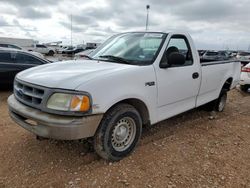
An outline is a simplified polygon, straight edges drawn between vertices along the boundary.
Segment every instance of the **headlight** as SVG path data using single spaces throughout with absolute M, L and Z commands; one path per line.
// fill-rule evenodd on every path
M 90 100 L 88 96 L 84 95 L 74 94 L 56 93 L 49 98 L 49 99 L 47 103 L 47 108 L 55 110 L 64 111 L 81 112 L 85 112 L 89 110 L 90 108 Z

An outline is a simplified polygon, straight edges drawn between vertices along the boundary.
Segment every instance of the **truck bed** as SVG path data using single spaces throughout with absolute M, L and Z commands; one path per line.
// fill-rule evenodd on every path
M 204 104 L 217 98 L 218 97 L 222 87 L 226 80 L 230 79 L 232 83 L 230 88 L 229 89 L 233 88 L 239 83 L 241 66 L 239 61 L 235 60 L 227 60 L 223 61 L 219 61 L 201 62 L 201 69 L 202 77 L 200 89 L 197 101 L 197 106 Z
M 206 60 L 200 59 L 200 62 L 202 66 L 215 65 L 222 64 L 233 63 L 237 63 L 240 61 L 233 59 L 219 61 L 215 60 Z

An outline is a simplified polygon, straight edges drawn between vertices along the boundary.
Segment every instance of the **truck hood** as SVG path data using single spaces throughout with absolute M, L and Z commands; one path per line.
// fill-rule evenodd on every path
M 93 79 L 100 78 L 107 74 L 131 68 L 136 66 L 123 64 L 108 62 L 92 60 L 78 60 L 76 61 L 72 61 L 58 62 L 35 67 L 21 72 L 15 77 L 18 79 L 30 83 L 42 86 L 53 88 L 65 89 L 74 90 L 79 86 Z

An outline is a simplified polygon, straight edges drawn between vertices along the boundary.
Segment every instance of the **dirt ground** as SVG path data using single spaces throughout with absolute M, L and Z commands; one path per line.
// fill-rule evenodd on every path
M 234 90 L 229 93 L 229 98 L 227 106 L 223 113 L 212 114 L 215 118 L 211 118 L 211 113 L 200 110 L 193 110 L 160 123 L 144 130 L 141 141 L 135 152 L 131 155 L 120 162 L 112 163 L 107 162 L 97 156 L 88 146 L 85 142 L 74 141 L 36 140 L 35 136 L 25 130 L 12 122 L 8 115 L 6 99 L 12 93 L 8 91 L 0 91 L 0 187 L 42 187 L 149 187 L 166 188 L 183 187 L 230 187 L 234 188 L 241 187 L 250 187 L 250 93 L 243 93 L 237 90 Z

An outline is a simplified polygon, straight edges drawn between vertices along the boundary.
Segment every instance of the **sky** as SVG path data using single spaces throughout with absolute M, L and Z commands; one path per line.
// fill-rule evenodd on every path
M 79 0 L 13 0 L 0 0 L 0 37 L 32 38 L 41 42 L 63 41 L 63 44 L 70 44 L 71 34 L 71 14 L 72 16 L 72 36 L 74 44 L 79 44 L 85 42 L 102 42 L 109 37 L 117 33 L 131 31 L 144 31 L 146 20 L 146 5 L 150 5 L 149 16 L 149 30 L 156 31 L 168 31 L 181 30 L 188 31 L 194 39 L 197 48 L 202 49 L 228 49 L 248 50 L 250 47 L 250 5 L 249 0 L 149 0 L 93 0 L 89 1 Z

